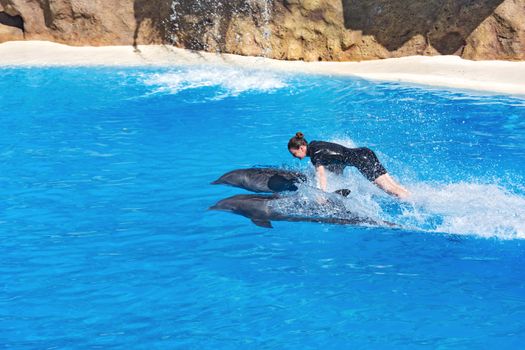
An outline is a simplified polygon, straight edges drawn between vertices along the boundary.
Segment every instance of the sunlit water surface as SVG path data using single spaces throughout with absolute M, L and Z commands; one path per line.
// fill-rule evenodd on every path
M 1 235 L 0 252 L 0 348 L 19 349 L 117 348 L 158 349 L 245 349 L 498 348 L 517 349 L 525 344 L 525 272 L 523 246 L 525 235 L 525 99 L 343 78 L 290 75 L 282 73 L 199 66 L 190 68 L 0 68 Z M 337 226 L 309 223 L 274 222 L 274 230 L 257 227 L 242 216 L 206 210 L 220 199 L 246 191 L 208 184 L 228 170 L 254 166 L 282 166 L 312 173 L 311 164 L 292 159 L 285 147 L 289 138 L 300 129 L 307 138 L 373 148 L 392 175 L 413 192 L 412 200 L 404 204 L 387 197 L 351 168 L 341 177 L 330 177 L 330 189 L 353 189 L 344 206 L 360 215 L 397 223 L 402 228 Z

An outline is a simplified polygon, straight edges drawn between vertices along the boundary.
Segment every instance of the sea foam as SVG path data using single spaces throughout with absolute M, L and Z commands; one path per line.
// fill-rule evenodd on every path
M 182 68 L 162 73 L 149 74 L 142 77 L 144 84 L 153 88 L 152 93 L 177 94 L 183 91 L 188 90 L 208 88 L 213 88 L 210 98 L 215 99 L 221 99 L 227 97 L 236 96 L 248 92 L 271 92 L 288 86 L 283 77 L 271 72 L 265 71 L 228 68 L 206 67 L 194 68 L 190 70 Z

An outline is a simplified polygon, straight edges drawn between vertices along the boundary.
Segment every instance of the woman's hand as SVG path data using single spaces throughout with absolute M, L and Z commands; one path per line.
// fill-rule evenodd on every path
M 319 188 L 323 191 L 326 191 L 327 185 L 327 180 L 324 166 L 317 166 L 316 169 L 316 175 L 318 183 Z

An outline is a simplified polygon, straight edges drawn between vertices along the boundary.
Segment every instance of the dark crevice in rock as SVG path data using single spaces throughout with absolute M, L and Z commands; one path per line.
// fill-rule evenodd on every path
M 430 44 L 440 53 L 449 55 L 451 54 L 455 54 L 463 48 L 466 44 L 465 38 L 461 34 L 457 32 L 450 32 L 441 37 L 434 39 L 430 40 Z
M 53 17 L 52 12 L 50 6 L 49 0 L 42 0 L 44 1 L 40 2 L 40 6 L 42 9 L 44 16 L 45 25 L 49 28 L 51 28 L 53 24 Z
M 167 42 L 168 34 L 167 32 L 169 28 L 172 0 L 134 0 L 133 4 L 135 20 L 136 24 L 133 36 L 133 45 L 136 49 L 138 42 L 140 29 L 144 22 L 149 22 L 151 27 L 151 28 L 162 41 Z
M 24 21 L 22 17 L 20 15 L 12 16 L 4 12 L 0 12 L 0 24 L 7 26 L 14 27 L 20 29 L 24 34 L 25 32 L 24 25 Z

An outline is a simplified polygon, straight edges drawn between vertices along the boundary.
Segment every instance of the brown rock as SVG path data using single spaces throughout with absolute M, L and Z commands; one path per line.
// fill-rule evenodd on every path
M 515 0 L 504 2 L 495 10 L 493 14 L 480 24 L 467 39 L 467 45 L 463 53 L 463 57 L 476 60 L 487 59 L 525 60 L 525 1 Z
M 49 40 L 74 45 L 126 45 L 167 43 L 190 49 L 297 60 L 361 60 L 418 55 L 454 54 L 471 59 L 500 59 L 525 60 L 525 0 L 331 0 L 57 0 L 0 0 L 0 42 L 8 40 Z
M 11 41 L 20 40 L 24 40 L 24 34 L 22 30 L 18 28 L 10 26 L 8 26 L 0 24 L 0 42 Z

